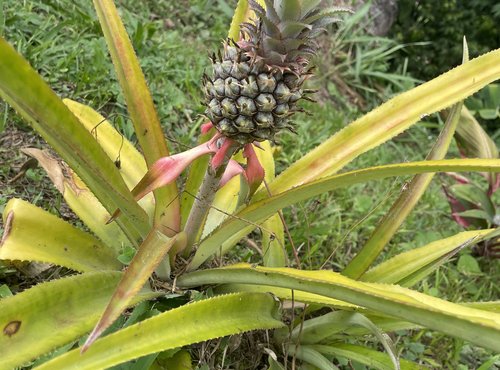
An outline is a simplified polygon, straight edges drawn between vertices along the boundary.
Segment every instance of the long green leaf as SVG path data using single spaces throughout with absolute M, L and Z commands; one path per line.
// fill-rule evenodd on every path
M 364 308 L 335 299 L 316 294 L 309 293 L 303 291 L 277 287 L 261 286 L 249 284 L 224 284 L 214 289 L 217 294 L 233 293 L 238 292 L 257 292 L 264 293 L 269 292 L 281 299 L 292 302 L 292 301 L 297 302 L 327 306 L 338 309 L 347 310 L 353 310 L 360 311 Z
M 319 352 L 314 349 L 310 346 L 302 345 L 288 345 L 288 355 L 293 356 L 300 360 L 310 364 L 316 368 L 320 370 L 340 370 L 335 365 Z
M 108 46 L 118 79 L 122 89 L 130 116 L 135 128 L 135 132 L 149 168 L 156 160 L 169 154 L 160 123 L 148 88 L 143 74 L 129 38 L 115 6 L 111 0 L 94 0 L 94 5 Z M 155 220 L 159 221 L 171 230 L 179 230 L 180 224 L 180 212 L 176 185 L 175 182 L 154 192 L 156 201 Z
M 275 214 L 262 223 L 263 228 L 262 231 L 262 242 L 263 264 L 269 267 L 285 267 L 287 264 L 287 258 L 285 246 L 284 229 L 283 223 L 279 214 Z
M 500 160 L 488 159 L 453 159 L 455 160 L 427 161 L 390 165 L 375 167 L 330 176 L 302 185 L 260 201 L 251 204 L 239 212 L 233 217 L 228 219 L 210 235 L 202 241 L 194 257 L 189 266 L 190 271 L 198 267 L 211 256 L 220 251 L 224 251 L 231 246 L 234 240 L 242 237 L 252 230 L 255 224 L 263 221 L 282 208 L 331 190 L 363 182 L 395 176 L 411 175 L 420 173 L 444 171 L 477 171 L 500 172 Z
M 482 302 L 467 302 L 461 303 L 461 305 L 487 311 L 495 312 L 500 314 L 500 300 L 496 301 Z
M 43 167 L 49 177 L 55 186 L 62 194 L 66 202 L 76 214 L 89 228 L 93 233 L 107 245 L 113 248 L 116 252 L 120 252 L 124 247 L 132 244 L 117 223 L 107 223 L 111 216 L 102 205 L 90 190 L 75 173 L 56 158 L 51 155 L 49 151 L 32 148 L 23 148 L 22 152 L 36 159 L 41 167 Z
M 405 184 L 399 196 L 390 209 L 382 218 L 370 236 L 368 240 L 352 260 L 348 264 L 342 272 L 345 275 L 354 279 L 358 278 L 364 273 L 380 254 L 384 248 L 389 242 L 410 213 L 414 208 L 428 187 L 434 177 L 434 173 L 418 174 Z M 439 160 L 445 157 L 459 121 L 460 114 L 463 104 L 460 102 L 453 106 L 452 111 L 448 118 L 444 127 L 432 149 L 426 158 L 428 160 Z
M 292 332 L 291 339 L 302 344 L 313 344 L 320 343 L 331 335 L 343 330 L 348 327 L 353 326 L 360 326 L 366 329 L 377 338 L 382 345 L 389 356 L 395 370 L 400 370 L 400 364 L 394 344 L 390 338 L 384 333 L 368 318 L 360 313 L 352 312 L 348 312 L 336 311 L 304 321 L 301 325 L 298 325 Z
M 460 121 L 455 134 L 456 141 L 461 153 L 470 158 L 499 158 L 499 151 L 494 141 L 489 136 L 470 112 L 467 108 L 463 107 L 461 114 Z M 493 189 L 500 175 L 496 174 L 484 174 L 487 178 L 490 185 L 490 189 Z
M 97 273 L 87 273 L 41 284 L 27 290 L 14 296 L 0 300 L 0 327 L 3 331 L 0 337 L 0 370 L 10 370 L 39 356 L 78 338 L 90 330 L 97 320 L 100 313 L 106 304 L 121 276 L 120 272 L 101 272 Z M 139 295 L 135 301 L 155 297 L 159 294 L 149 292 Z
M 298 341 L 302 344 L 311 344 L 320 343 L 325 339 L 336 333 L 340 332 L 352 325 L 349 320 L 352 316 L 352 312 L 339 310 L 332 312 L 310 319 L 304 321 L 295 327 L 290 335 L 290 339 L 297 343 Z
M 262 244 L 263 262 L 264 266 L 273 267 L 285 267 L 287 264 L 287 257 L 285 247 L 284 226 L 280 214 L 276 213 L 262 223 Z M 266 184 L 271 183 L 275 177 L 275 165 L 272 147 L 268 141 L 262 143 L 262 150 L 257 150 L 256 153 L 265 171 L 265 179 L 266 183 L 261 185 L 261 188 L 264 189 Z
M 369 348 L 351 344 L 343 343 L 337 343 L 333 345 L 314 345 L 310 347 L 320 353 L 331 356 L 338 356 L 350 359 L 365 365 L 370 369 L 385 370 L 394 370 L 390 357 L 386 354 Z M 400 365 L 402 370 L 418 370 L 422 369 L 421 365 L 402 359 L 400 359 Z
M 474 59 L 436 78 L 394 98 L 347 126 L 291 166 L 277 177 L 270 186 L 271 192 L 275 194 L 312 180 L 335 173 L 359 155 L 387 141 L 410 127 L 424 116 L 434 113 L 462 100 L 488 84 L 500 78 L 500 48 Z M 255 201 L 267 195 L 262 191 L 255 196 Z
M 371 310 L 418 324 L 428 328 L 441 331 L 449 335 L 461 338 L 494 350 L 500 350 L 500 315 L 493 313 L 465 307 L 398 286 L 393 285 L 369 283 L 356 281 L 334 272 L 328 271 L 306 271 L 287 268 L 274 268 L 256 267 L 246 264 L 242 264 L 224 268 L 192 272 L 177 278 L 177 286 L 184 287 L 191 287 L 208 284 L 235 283 L 266 285 L 300 290 L 322 295 L 365 307 Z
M 74 369 L 83 370 L 93 370 L 104 369 L 117 364 L 152 353 L 175 348 L 228 335 L 235 334 L 250 330 L 278 328 L 284 326 L 277 316 L 277 303 L 270 294 L 242 293 L 221 296 L 189 304 L 166 312 L 131 326 L 100 339 L 82 355 L 78 349 L 69 352 L 46 363 L 35 369 L 66 370 Z
M 413 276 L 424 270 L 428 273 L 432 271 L 427 268 L 436 268 L 452 256 L 461 249 L 472 244 L 479 242 L 494 229 L 463 232 L 450 237 L 432 242 L 422 247 L 411 250 L 400 254 L 376 266 L 361 276 L 361 281 L 395 284 L 402 284 L 404 282 L 414 281 Z
M 146 235 L 150 225 L 146 214 L 136 203 L 114 164 L 90 134 L 35 71 L 29 65 L 5 40 L 0 39 L 0 96 L 16 109 L 50 145 L 54 148 L 65 161 L 83 180 L 110 213 L 119 207 L 123 215 L 117 220 L 133 244 L 138 244 Z
M 67 267 L 74 270 L 82 272 L 100 270 L 119 270 L 122 266 L 113 250 L 105 245 L 101 241 L 51 214 L 27 202 L 13 198 L 7 204 L 3 214 L 5 230 L 0 246 L 0 259 L 45 262 Z
M 119 161 L 119 170 L 129 190 L 133 189 L 145 175 L 147 171 L 147 167 L 143 155 L 135 148 L 133 144 L 115 129 L 104 117 L 89 106 L 64 98 L 63 102 L 80 121 L 91 134 L 95 137 L 97 141 L 107 154 L 109 158 L 115 161 Z M 152 219 L 155 205 L 153 194 L 148 194 L 138 202 Z
M 161 233 L 154 227 L 148 236 L 140 247 L 137 253 L 123 275 L 101 318 L 88 338 L 84 348 L 86 348 L 98 338 L 119 316 L 129 305 L 132 300 L 141 289 L 164 257 L 175 243 L 180 243 L 182 249 L 185 243 L 185 233 L 181 232 L 172 238 L 167 237 Z

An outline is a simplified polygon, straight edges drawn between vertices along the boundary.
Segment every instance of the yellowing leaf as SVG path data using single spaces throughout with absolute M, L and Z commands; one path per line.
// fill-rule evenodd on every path
M 219 269 L 201 270 L 180 276 L 177 280 L 177 286 L 184 287 L 195 287 L 200 285 L 230 283 L 265 285 L 298 290 L 321 295 L 364 307 L 375 312 L 379 312 L 432 329 L 441 331 L 449 335 L 464 339 L 481 346 L 500 351 L 500 314 L 474 309 L 449 302 L 414 291 L 394 285 L 360 282 L 330 271 L 308 271 L 282 268 L 255 267 L 248 264 L 240 264 Z
M 38 370 L 67 370 L 71 369 L 86 370 L 104 369 L 120 363 L 152 353 L 175 348 L 228 335 L 240 333 L 251 330 L 276 328 L 284 326 L 277 316 L 277 303 L 270 294 L 242 293 L 222 296 L 199 301 L 173 309 L 131 326 L 100 339 L 84 354 L 80 354 L 79 349 L 73 350 L 46 363 L 36 368 Z
M 67 267 L 80 272 L 100 270 L 119 270 L 121 265 L 114 250 L 104 245 L 101 241 L 51 214 L 27 202 L 14 198 L 8 202 L 4 211 L 4 219 L 5 231 L 0 246 L 0 259 L 9 260 L 36 261 L 45 262 Z

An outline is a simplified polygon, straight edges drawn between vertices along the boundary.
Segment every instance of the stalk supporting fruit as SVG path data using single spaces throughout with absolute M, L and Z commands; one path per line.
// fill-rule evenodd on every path
M 315 55 L 318 48 L 315 38 L 321 33 L 325 31 L 324 27 L 339 20 L 336 15 L 349 10 L 337 7 L 323 8 L 320 0 L 310 1 L 265 0 L 266 10 L 255 1 L 250 0 L 249 5 L 258 18 L 254 22 L 241 24 L 241 41 L 227 40 L 224 44 L 223 52 L 212 56 L 213 68 L 213 78 L 204 77 L 207 108 L 205 112 L 219 132 L 243 145 L 256 141 L 273 140 L 276 133 L 283 129 L 294 130 L 289 118 L 297 111 L 303 111 L 296 104 L 301 99 L 308 99 L 307 95 L 310 91 L 302 89 L 304 81 L 313 74 L 309 59 Z

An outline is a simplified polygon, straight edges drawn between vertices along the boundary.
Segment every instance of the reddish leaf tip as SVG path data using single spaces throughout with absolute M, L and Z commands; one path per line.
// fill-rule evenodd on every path
M 215 170 L 221 166 L 224 162 L 224 160 L 227 154 L 229 149 L 234 146 L 235 146 L 236 142 L 226 137 L 225 137 L 222 145 L 216 152 L 212 159 L 211 164 L 212 168 Z M 213 141 L 217 136 L 219 135 L 215 135 Z
M 206 123 L 201 125 L 201 130 L 202 134 L 206 134 L 207 133 L 214 127 L 213 123 L 209 121 L 209 122 Z
M 221 188 L 234 177 L 244 172 L 244 170 L 240 164 L 236 161 L 232 159 L 231 158 L 222 177 L 220 181 L 219 187 Z

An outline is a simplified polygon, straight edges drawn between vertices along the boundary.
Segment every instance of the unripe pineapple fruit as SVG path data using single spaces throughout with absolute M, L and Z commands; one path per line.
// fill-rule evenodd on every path
M 276 133 L 285 128 L 294 131 L 289 118 L 298 111 L 297 102 L 306 98 L 307 91 L 302 89 L 303 82 L 312 75 L 309 60 L 317 52 L 317 45 L 314 39 L 321 33 L 325 31 L 324 26 L 339 21 L 337 13 L 349 11 L 345 8 L 331 7 L 327 8 L 321 7 L 321 0 L 265 0 L 265 9 L 253 0 L 248 1 L 257 18 L 252 22 L 241 24 L 241 40 L 237 42 L 229 40 L 225 42 L 223 52 L 212 56 L 213 68 L 213 78 L 204 77 L 204 82 L 207 107 L 205 113 L 220 133 L 244 145 L 256 141 L 273 140 Z

